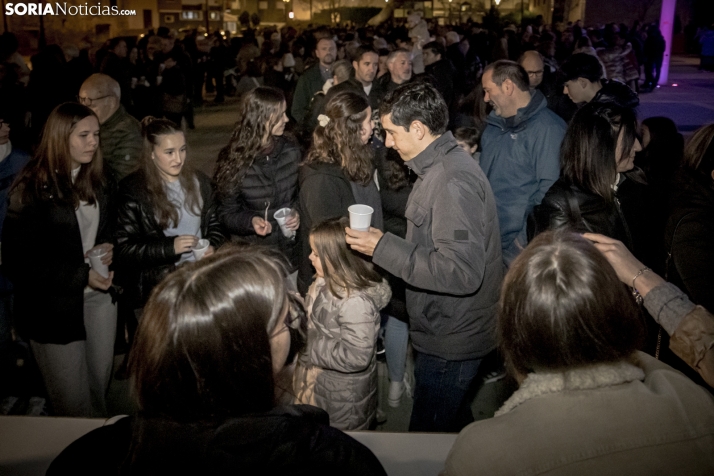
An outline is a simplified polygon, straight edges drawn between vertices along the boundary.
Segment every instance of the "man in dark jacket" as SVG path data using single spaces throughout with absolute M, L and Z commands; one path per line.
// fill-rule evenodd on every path
M 596 57 L 585 53 L 578 53 L 570 57 L 561 67 L 562 79 L 564 83 L 564 94 L 567 94 L 576 105 L 592 102 L 607 103 L 613 103 L 621 107 L 636 108 L 639 104 L 639 97 L 633 90 L 622 82 L 602 79 L 604 74 L 601 61 Z
M 376 75 L 378 70 L 379 58 L 378 54 L 370 47 L 361 46 L 357 49 L 352 65 L 354 69 L 354 79 L 360 83 L 364 92 L 367 96 L 373 110 L 378 109 L 380 100 L 383 96 L 380 90 L 380 86 L 376 80 Z
M 347 242 L 353 249 L 373 257 L 374 263 L 403 280 L 409 286 L 406 297 L 413 344 L 416 351 L 414 405 L 410 425 L 410 431 L 456 432 L 473 420 L 467 395 L 482 358 L 495 347 L 495 321 L 499 292 L 503 271 L 496 202 L 487 179 L 472 157 L 458 146 L 451 133 L 447 132 L 448 112 L 444 100 L 434 87 L 426 83 L 415 83 L 402 86 L 386 97 L 380 109 L 388 147 L 394 148 L 418 178 L 406 206 L 407 230 L 405 239 L 372 228 L 364 233 L 347 228 Z
M 440 43 L 433 41 L 423 46 L 423 56 L 425 68 L 425 74 L 431 76 L 435 83 L 436 88 L 442 95 L 450 110 L 453 105 L 455 91 L 454 90 L 454 82 L 456 75 L 456 70 L 450 60 L 446 58 L 444 48 Z
M 504 263 L 508 266 L 527 244 L 527 218 L 533 207 L 539 204 L 552 184 L 558 179 L 560 172 L 559 150 L 566 128 L 565 122 L 547 107 L 547 100 L 539 90 L 530 91 L 527 73 L 519 64 L 507 60 L 500 60 L 487 67 L 482 78 L 485 100 L 495 108 L 487 118 L 487 125 L 481 140 L 482 150 L 480 165 L 488 178 L 497 201 Z
M 330 38 L 321 38 L 317 43 L 315 54 L 319 61 L 305 72 L 298 80 L 291 109 L 291 115 L 299 125 L 308 112 L 309 105 L 313 95 L 321 89 L 326 81 L 332 77 L 332 65 L 336 58 L 337 51 L 335 42 Z
M 92 109 L 99 119 L 101 140 L 100 145 L 104 161 L 110 168 L 117 182 L 138 168 L 141 153 L 143 146 L 140 123 L 128 113 L 121 103 L 121 91 L 119 83 L 107 75 L 101 74 L 94 74 L 87 79 L 80 88 L 79 99 L 82 104 Z

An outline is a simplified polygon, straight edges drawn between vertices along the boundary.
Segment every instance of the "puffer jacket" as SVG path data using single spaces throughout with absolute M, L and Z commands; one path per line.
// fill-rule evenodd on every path
M 388 304 L 392 294 L 386 280 L 361 291 L 352 291 L 348 296 L 340 298 L 331 293 L 323 278 L 317 278 L 308 291 L 306 305 L 309 317 L 307 350 L 299 356 L 294 378 L 296 395 L 299 402 L 317 406 L 329 412 L 331 426 L 344 430 L 367 430 L 376 416 L 377 394 L 376 340 L 380 324 L 380 310 Z
M 560 175 L 560 146 L 566 131 L 566 124 L 561 118 L 547 108 L 547 99 L 536 89 L 528 106 L 521 108 L 513 118 L 504 119 L 491 112 L 487 119 L 488 124 L 484 130 L 481 143 L 482 149 L 480 164 L 489 181 L 496 199 L 501 235 L 503 258 L 507 265 L 518 255 L 527 242 L 526 219 L 534 206 L 539 204 L 548 190 Z
M 175 264 L 179 259 L 174 250 L 174 237 L 167 237 L 156 219 L 147 188 L 143 171 L 138 171 L 128 176 L 119 185 L 116 236 L 117 243 L 114 258 L 118 278 L 125 291 L 125 297 L 135 309 L 143 306 L 155 285 L 176 268 Z M 225 242 L 225 236 L 217 216 L 213 189 L 210 179 L 204 174 L 197 171 L 196 176 L 199 184 L 202 202 L 201 215 L 201 235 L 216 249 Z
M 639 106 L 639 98 L 638 94 L 625 84 L 616 80 L 602 80 L 602 87 L 595 95 L 591 102 L 606 104 L 614 104 L 621 107 L 628 108 L 635 108 Z
M 298 264 L 296 240 L 287 238 L 283 234 L 273 215 L 278 210 L 286 207 L 299 209 L 298 196 L 298 172 L 301 154 L 298 144 L 293 140 L 285 136 L 276 136 L 273 149 L 270 153 L 257 157 L 245 173 L 239 190 L 231 194 L 219 197 L 218 216 L 225 230 L 236 239 L 275 247 L 289 258 L 294 267 Z M 265 217 L 266 205 L 268 220 L 272 226 L 272 232 L 263 238 L 255 233 L 251 221 L 254 217 Z M 223 148 L 221 155 L 227 154 L 228 150 Z

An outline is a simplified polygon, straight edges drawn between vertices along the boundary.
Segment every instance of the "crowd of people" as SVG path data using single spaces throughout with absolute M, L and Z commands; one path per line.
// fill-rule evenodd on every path
M 2 343 L 11 339 L 10 324 L 30 346 L 54 415 L 106 416 L 116 337 L 130 336 L 127 369 L 138 414 L 79 439 L 56 460 L 51 471 L 155 472 L 170 467 L 219 472 L 239 468 L 295 474 L 307 469 L 383 475 L 380 464 L 369 451 L 337 430 L 373 430 L 380 420 L 376 355 L 383 344 L 389 378 L 388 405 L 399 406 L 407 395 L 414 398 L 409 431 L 461 432 L 447 461 L 445 474 L 514 473 L 545 467 L 600 473 L 616 467 L 640 475 L 655 467 L 664 472 L 707 473 L 713 469 L 714 421 L 714 258 L 709 241 L 714 231 L 714 124 L 701 127 L 686 143 L 670 118 L 637 119 L 638 94 L 651 91 L 658 80 L 665 42 L 655 24 L 584 29 L 579 21 L 559 29 L 536 22 L 525 27 L 442 26 L 411 13 L 406 22 L 363 28 L 246 31 L 239 39 L 188 34 L 181 40 L 165 28 L 130 45 L 125 38 L 113 39 L 93 56 L 54 45 L 35 55 L 27 87 L 11 43 L 7 47 L 0 111 L 2 198 Z M 217 157 L 213 179 L 191 166 L 184 129 L 193 127 L 193 109 L 214 91 L 216 103 L 239 94 L 234 132 Z M 474 423 L 470 405 L 484 361 L 497 349 L 519 387 L 492 419 Z M 373 210 L 369 229 L 353 228 L 347 216 L 352 205 L 367 205 Z M 60 77 L 70 79 L 35 97 L 38 85 Z M 413 357 L 413 383 L 406 366 Z

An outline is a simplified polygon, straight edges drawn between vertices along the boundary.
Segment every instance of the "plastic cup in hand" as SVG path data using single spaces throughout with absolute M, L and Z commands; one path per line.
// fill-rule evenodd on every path
M 193 247 L 192 252 L 196 261 L 198 261 L 204 256 L 208 249 L 210 245 L 209 240 L 205 239 L 200 239 L 197 244 Z
M 91 268 L 100 275 L 105 278 L 109 278 L 109 270 L 107 265 L 102 263 L 102 258 L 109 252 L 104 248 L 94 248 L 88 252 L 88 256 L 90 263 Z
M 286 225 L 287 220 L 290 216 L 292 211 L 291 208 L 282 208 L 274 213 L 274 217 L 278 224 L 284 236 L 290 239 L 296 235 L 295 231 L 287 228 Z
M 359 205 L 353 205 L 348 208 L 350 224 L 351 229 L 359 231 L 369 231 L 371 223 L 372 215 L 374 213 L 374 209 L 367 205 L 357 204 Z

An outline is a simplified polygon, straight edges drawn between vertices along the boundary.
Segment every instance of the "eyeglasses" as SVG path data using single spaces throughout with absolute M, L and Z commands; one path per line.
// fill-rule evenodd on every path
M 79 96 L 77 98 L 78 102 L 83 105 L 89 107 L 95 102 L 100 100 L 112 96 L 110 95 L 106 95 L 96 98 L 83 97 Z
M 527 71 L 528 76 L 538 76 L 543 75 L 544 71 L 545 70 L 538 70 L 536 71 Z

